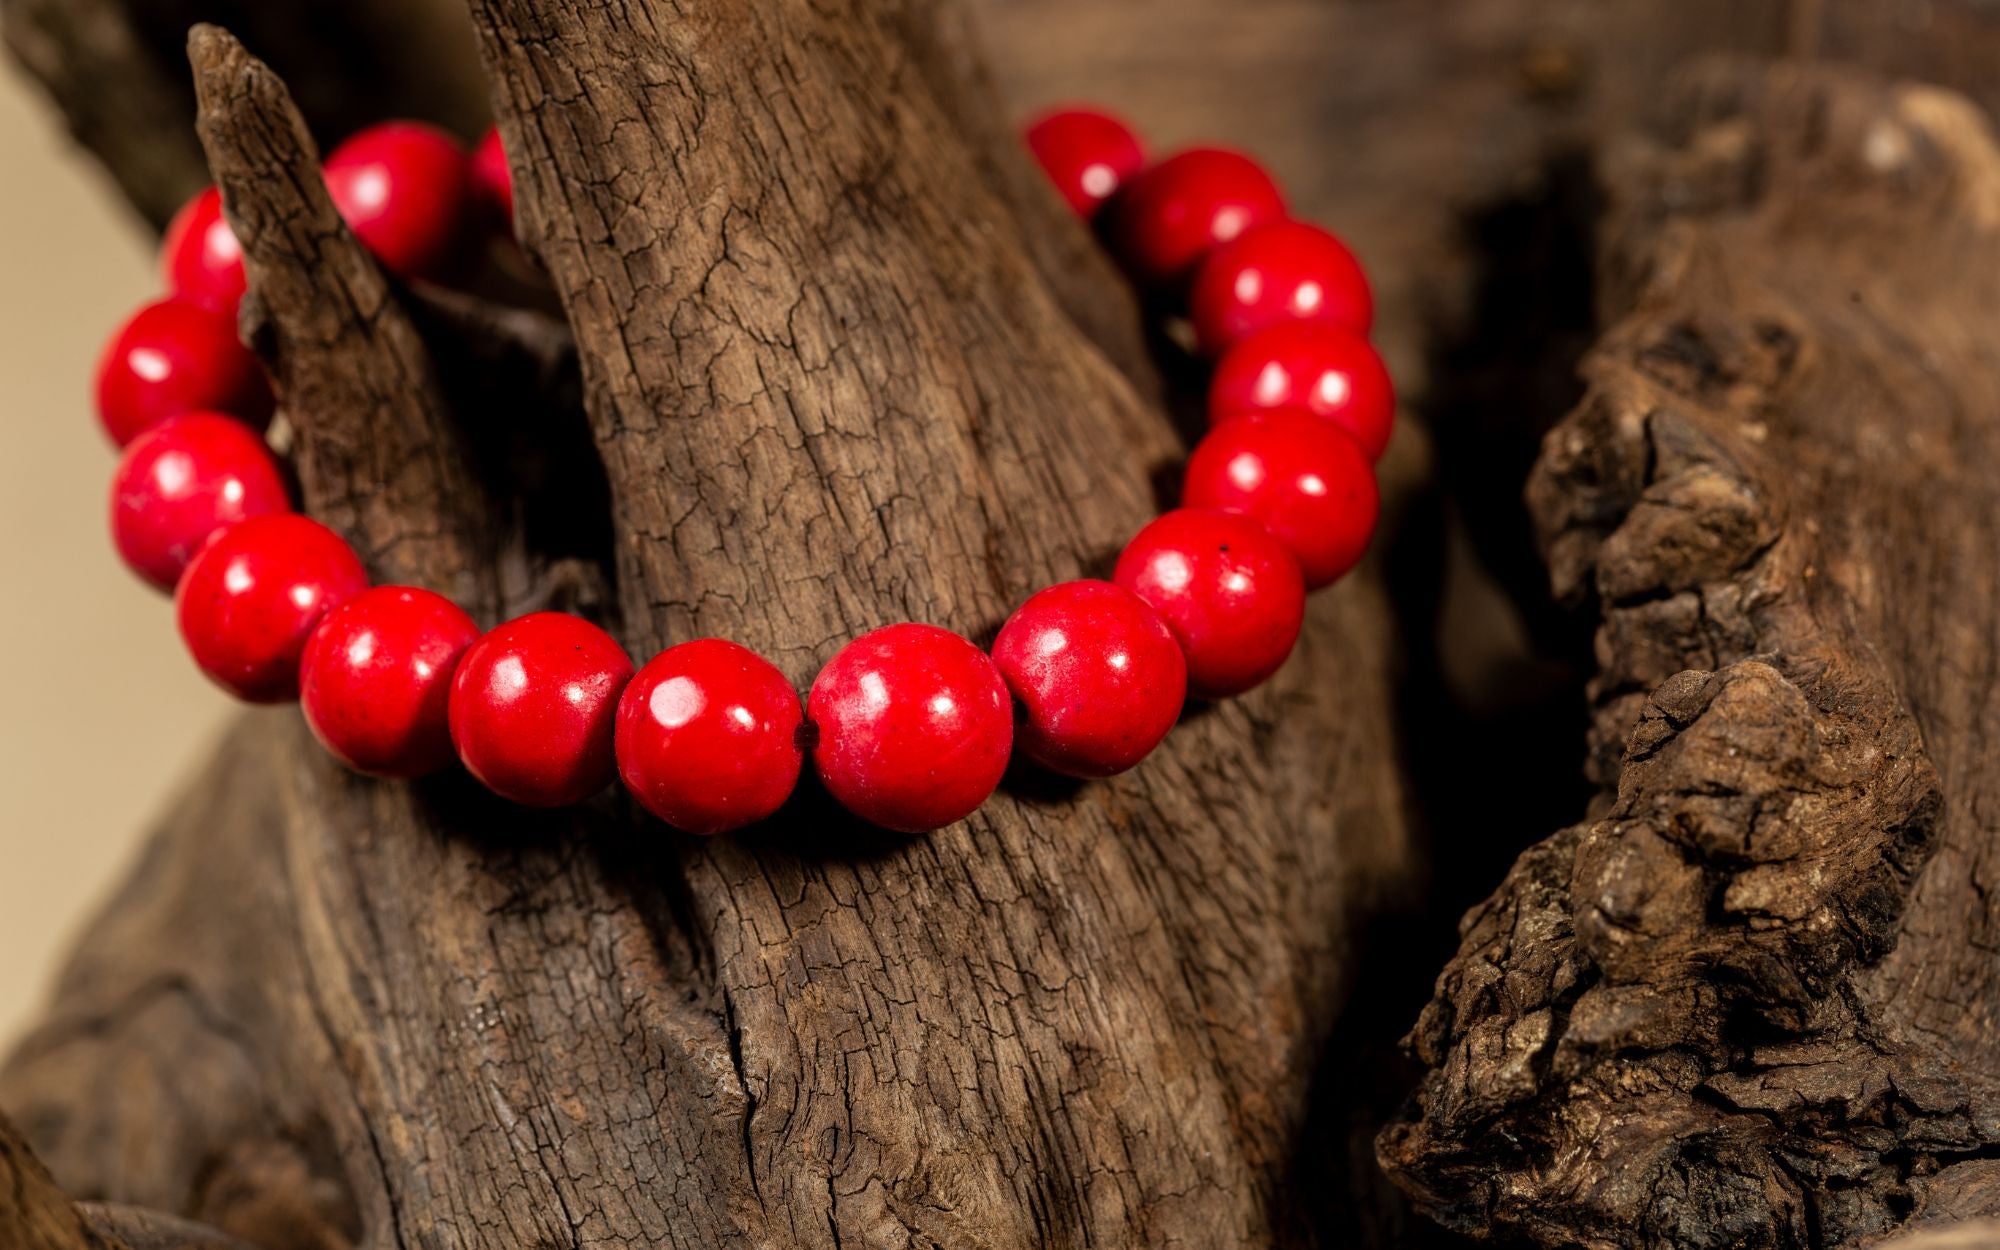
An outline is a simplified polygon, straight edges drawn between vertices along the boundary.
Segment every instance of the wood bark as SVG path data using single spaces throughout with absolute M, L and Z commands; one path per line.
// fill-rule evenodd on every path
M 1365 578 L 1321 603 L 1299 661 L 1261 697 L 1195 714 L 1148 771 L 1078 791 L 1022 777 L 972 821 L 924 839 L 882 839 L 809 797 L 764 833 L 697 843 L 639 823 L 615 800 L 554 817 L 503 809 L 459 779 L 413 788 L 358 781 L 315 757 L 290 716 L 259 717 L 226 751 L 70 974 L 62 1010 L 9 1065 L 7 1098 L 75 1190 L 188 1212 L 261 1244 L 1011 1245 L 1308 1242 L 1320 1218 L 1291 1172 L 1314 1067 L 1355 960 L 1343 952 L 1413 867 L 1387 743 L 1347 728 L 1386 721 L 1385 647 L 1380 590 Z M 605 495 L 561 502 L 605 509 L 616 555 L 611 621 L 642 655 L 678 638 L 721 632 L 762 648 L 802 684 L 842 640 L 878 623 L 916 616 L 983 636 L 1036 584 L 1096 569 L 1156 506 L 1150 476 L 1178 453 L 1108 324 L 1138 343 L 1129 297 L 1059 294 L 1041 237 L 1089 247 L 1046 190 L 1020 191 L 992 125 L 975 133 L 909 49 L 948 44 L 917 12 L 798 5 L 628 6 L 509 3 L 475 6 L 514 155 L 524 240 L 546 267 L 569 320 Z M 302 169 L 312 152 L 273 75 L 219 35 L 195 40 L 203 139 L 252 262 L 253 328 L 299 435 L 304 492 L 389 575 L 437 575 L 425 538 L 475 570 L 491 561 L 448 524 L 485 483 L 423 459 L 445 436 L 404 297 L 367 272 Z M 239 908 L 215 912 L 208 864 L 226 858 Z M 134 1160 L 103 1148 L 144 1134 L 158 1154 Z M 93 1099 L 114 1071 L 145 1095 Z
M 1530 653 L 1575 632 L 1547 602 L 1516 496 L 1537 439 L 1577 397 L 1568 371 L 1598 325 L 1589 273 L 1601 179 L 1627 207 L 1656 189 L 1656 165 L 1598 161 L 1692 53 L 1818 51 L 1960 84 L 1990 105 L 1994 24 L 1977 3 L 1936 0 L 1922 30 L 1861 4 L 1605 3 L 1126 5 L 997 0 L 975 10 L 1014 100 L 1093 96 L 1132 109 L 1163 144 L 1222 135 L 1272 158 L 1302 213 L 1348 232 L 1382 280 L 1382 346 L 1430 419 L 1391 450 L 1389 556 L 1318 602 L 1301 654 L 1269 691 L 1191 715 L 1158 759 L 1121 781 L 1068 788 L 1020 775 L 974 820 L 919 841 L 870 835 L 809 794 L 767 830 L 719 843 L 676 839 L 613 798 L 555 817 L 503 808 L 461 778 L 390 787 L 339 773 L 284 711 L 251 714 L 177 806 L 67 968 L 48 1018 L 0 1070 L 0 1099 L 72 1194 L 185 1217 L 264 1247 L 520 1245 L 1377 1245 L 1430 1243 L 1376 1171 L 1370 1140 L 1407 1079 L 1389 1050 L 1449 949 L 1449 922 L 1524 844 L 1580 810 L 1568 660 Z M 277 377 L 307 499 L 391 575 L 452 589 L 487 619 L 551 602 L 600 616 L 639 654 L 705 632 L 760 646 L 803 685 L 844 637 L 907 616 L 985 636 L 1036 585 L 1094 571 L 1150 511 L 1179 454 L 1130 298 L 1022 159 L 981 72 L 964 10 L 897 3 L 473 0 L 473 29 L 514 159 L 523 230 L 567 321 L 382 279 L 335 220 L 309 170 L 315 144 L 436 87 L 426 116 L 478 117 L 478 91 L 406 80 L 407 56 L 356 97 L 357 62 L 289 57 L 314 22 L 366 27 L 376 6 L 268 5 L 224 14 L 279 73 L 217 34 L 195 44 L 204 153 L 148 164 L 77 88 L 115 72 L 192 101 L 147 3 L 91 0 L 89 29 L 140 31 L 112 48 L 48 44 L 36 70 L 149 215 L 212 167 L 254 263 L 249 334 Z M 1807 821 L 1858 870 L 1810 888 L 1865 911 L 1941 836 L 1880 837 L 1938 729 L 1905 708 L 1899 669 L 1843 714 L 1842 765 L 1893 746 L 1907 781 Z M 1464 1164 L 1433 1080 L 1387 1153 L 1432 1213 L 1474 1229 L 1598 1237 L 1595 1208 L 1554 1191 L 1482 1208 L 1436 1179 L 1526 1184 L 1502 1159 Z M 1708 957 L 1740 946 L 1838 978 L 1883 962 L 1884 932 L 1778 924 L 1745 944 L 1676 913 L 1655 943 Z M 1985 1211 L 1972 1184 L 1903 1205 L 1895 1185 L 1810 1174 L 1850 1206 L 1797 1224 L 1774 1182 L 1765 1213 L 1786 1236 Z M 1960 221 L 1977 201 L 1920 182 L 1906 203 L 1883 207 L 1934 278 L 1946 252 L 1914 225 Z M 1604 307 L 1633 299 L 1628 261 L 1685 224 L 1620 208 Z M 17 49 L 68 12 L 22 0 L 0 12 Z M 1580 457 L 1630 458 L 1630 431 L 1570 423 Z M 1978 1157 L 1888 1152 L 1884 1166 L 1973 1177 Z M 1662 1239 L 1678 1211 L 1658 1187 L 1619 1211 Z M 1826 526 L 1838 496 L 1783 488 L 1786 520 Z M 1550 929 L 1514 953 L 1578 963 L 1576 938 Z M 1759 1212 L 1739 1185 L 1727 1212 L 1689 1230 L 1748 1228 Z M 1594 741 L 1617 743 L 1609 699 L 1643 687 L 1603 683 Z M 1816 1142 L 1824 1120 L 1778 1112 L 1773 1135 Z M 1695 560 L 1688 537 L 1656 523 L 1657 559 Z M 1908 486 L 1895 459 L 1873 458 L 1881 500 Z M 1172 394 L 1198 394 L 1199 375 L 1167 349 Z M 1411 801 L 1441 860 L 1430 890 Z M 1561 863 L 1576 834 L 1533 853 Z
M 1988 121 L 1960 97 L 1801 70 L 1722 68 L 1692 76 L 1657 141 L 1619 165 L 1601 269 L 1604 304 L 1621 312 L 1585 364 L 1590 393 L 1546 442 L 1528 493 L 1559 596 L 1598 605 L 1590 771 L 1603 788 L 1589 818 L 1531 849 L 1465 925 L 1463 942 L 1411 1038 L 1430 1071 L 1408 1118 L 1383 1135 L 1382 1158 L 1432 1211 L 1460 1228 L 1587 1246 L 1823 1246 L 1863 1242 L 1898 1226 L 1994 1213 L 2000 1096 L 1990 1012 L 2000 998 L 1991 897 L 1990 766 L 1982 728 L 1993 714 L 1995 492 L 2000 368 L 1983 331 L 2000 309 L 1999 153 Z

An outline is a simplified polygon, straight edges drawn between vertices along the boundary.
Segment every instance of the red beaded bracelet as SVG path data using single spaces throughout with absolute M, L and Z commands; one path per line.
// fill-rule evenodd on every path
M 1103 111 L 1066 108 L 1027 127 L 1027 145 L 1073 211 L 1102 225 L 1132 278 L 1160 296 L 1182 292 L 1199 347 L 1216 359 L 1208 400 L 1210 429 L 1187 461 L 1182 506 L 1150 522 L 1124 548 L 1109 581 L 1074 580 L 1039 591 L 1007 618 L 989 654 L 953 632 L 921 623 L 892 624 L 847 643 L 820 671 L 805 702 L 772 663 L 733 642 L 710 638 L 674 645 L 638 669 L 604 629 L 566 612 L 533 612 L 483 633 L 460 607 L 424 588 L 370 587 L 360 559 L 333 531 L 291 510 L 283 471 L 260 434 L 272 411 L 271 389 L 232 320 L 246 287 L 242 256 L 213 187 L 193 199 L 168 227 L 161 259 L 170 297 L 138 311 L 107 347 L 97 374 L 98 416 L 123 453 L 112 488 L 112 531 L 120 555 L 148 583 L 174 591 L 180 631 L 200 669 L 247 702 L 300 701 L 310 731 L 347 767 L 378 777 L 417 778 L 457 762 L 500 797 L 539 808 L 579 803 L 618 777 L 643 807 L 687 833 L 718 834 L 767 819 L 790 798 L 808 757 L 828 794 L 859 817 L 892 830 L 924 832 L 969 816 L 997 787 L 1015 749 L 1041 767 L 1079 778 L 1109 777 L 1139 764 L 1175 725 L 1186 698 L 1232 697 L 1268 679 L 1290 654 L 1302 626 L 1305 595 L 1348 572 L 1365 552 L 1379 509 L 1373 464 L 1388 442 L 1395 406 L 1391 380 L 1368 340 L 1374 300 L 1358 261 L 1333 234 L 1289 218 L 1277 184 L 1247 156 L 1220 149 L 1190 149 L 1149 167 L 1131 129 Z M 328 192 L 359 240 L 398 276 L 435 276 L 451 268 L 473 219 L 502 230 L 512 222 L 512 181 L 496 130 L 470 154 L 437 129 L 399 121 L 358 133 L 326 158 Z

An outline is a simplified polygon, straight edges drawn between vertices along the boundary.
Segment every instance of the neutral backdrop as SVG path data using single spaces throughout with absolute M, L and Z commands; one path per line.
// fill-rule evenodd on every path
M 0 1043 L 17 1036 L 72 938 L 131 863 L 148 822 L 220 730 L 230 710 L 223 696 L 207 687 L 178 649 L 170 603 L 126 574 L 109 544 L 105 511 L 114 451 L 97 426 L 90 398 L 91 371 L 100 346 L 122 317 L 157 292 L 151 241 L 105 178 L 70 142 L 32 87 L 10 66 L 0 65 L 0 169 L 11 171 L 0 197 L 0 587 L 0 690 Z

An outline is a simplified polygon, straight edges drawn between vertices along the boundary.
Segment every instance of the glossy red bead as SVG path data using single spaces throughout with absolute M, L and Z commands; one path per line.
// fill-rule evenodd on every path
M 933 626 L 908 623 L 880 628 L 849 643 L 822 669 L 809 694 L 807 713 L 819 732 L 812 761 L 831 796 L 857 816 L 886 828 L 914 834 L 950 824 L 972 813 L 997 786 L 1007 766 L 1014 731 L 1007 687 L 990 657 L 962 637 Z
M 114 475 L 110 503 L 111 527 L 119 556 L 139 576 L 160 589 L 171 591 L 192 559 L 215 533 L 248 518 L 290 511 L 290 502 L 283 474 L 260 435 L 234 419 L 216 414 L 191 413 L 168 419 L 139 436 L 127 448 Z
M 475 195 L 489 218 L 502 229 L 511 230 L 514 212 L 513 184 L 507 155 L 498 127 L 489 128 L 471 155 L 470 174 Z
M 240 343 L 232 317 L 188 301 L 172 299 L 147 305 L 121 326 L 101 354 L 94 381 L 99 417 L 109 436 L 121 447 L 166 418 L 193 411 L 218 412 L 233 416 L 260 430 L 268 421 L 274 401 L 257 357 Z
M 1357 442 L 1341 428 L 1306 411 L 1295 409 L 1244 415 L 1215 426 L 1194 450 L 1187 467 L 1183 495 L 1186 506 L 1238 512 L 1255 520 L 1293 552 L 1310 590 L 1328 585 L 1354 566 L 1365 551 L 1377 518 L 1379 498 L 1372 466 Z
M 1181 283 L 1212 248 L 1236 238 L 1254 226 L 1284 218 L 1286 209 L 1282 194 L 1268 174 L 1247 156 L 1225 149 L 1201 148 L 1178 153 L 1130 180 L 1111 208 L 1112 243 L 1128 269 L 1140 282 L 1163 287 Z
M 160 250 L 160 265 L 168 289 L 173 295 L 210 307 L 233 319 L 248 285 L 241 246 L 224 216 L 220 192 L 212 185 L 192 198 L 169 223 Z
M 1392 380 L 1378 353 L 1364 338 L 1340 327 L 1296 321 L 1268 327 L 1238 342 L 1219 359 L 1209 387 L 1208 412 L 1211 425 L 1248 412 L 1301 407 L 1339 425 L 1352 435 L 1372 461 L 1379 460 L 1392 434 L 1396 403 Z
M 1261 329 L 1288 322 L 1315 322 L 1337 326 L 1365 336 L 1374 324 L 1373 296 L 1360 263 L 1342 241 L 1320 227 L 1297 221 L 1269 221 L 1212 250 L 1197 270 L 1189 297 L 1190 316 L 1203 351 L 1215 356 Z
M 1255 687 L 1276 672 L 1290 654 L 1303 622 L 1305 590 L 1298 564 L 1287 548 L 1252 520 L 1232 513 L 1182 508 L 1165 513 L 1142 529 L 1120 554 L 1113 580 L 1155 610 L 1171 631 L 1186 659 L 1189 691 L 1209 699 L 1229 697 Z
M 430 277 L 446 270 L 459 255 L 472 195 L 470 164 L 463 148 L 448 133 L 416 122 L 390 122 L 360 131 L 334 150 L 326 159 L 323 173 L 334 203 L 354 233 L 388 271 L 403 277 Z
M 1047 176 L 1077 214 L 1089 219 L 1125 183 L 1144 169 L 1144 153 L 1138 138 L 1122 121 L 1102 111 L 1073 107 L 1045 113 L 1027 128 L 1025 135 L 1028 146 Z
M 301 705 L 309 728 L 330 753 L 356 771 L 381 777 L 412 778 L 433 773 L 454 761 L 447 716 L 451 685 L 458 661 L 480 635 L 472 618 L 450 600 L 424 589 L 388 585 L 368 590 L 329 611 L 308 639 L 301 661 Z
M 620 773 L 628 789 L 647 810 L 679 829 L 704 836 L 726 832 L 766 819 L 779 809 L 794 790 L 804 759 L 799 735 L 804 716 L 796 690 L 776 667 L 745 647 L 720 639 L 702 639 L 671 647 L 641 667 L 625 690 L 617 713 L 616 748 Z
M 1077 580 L 1050 587 L 1029 598 L 1005 623 L 993 647 L 993 659 L 1023 712 L 1018 741 L 1028 757 L 1054 771 L 1077 777 L 1107 777 L 1133 767 L 1157 746 L 1177 720 L 1186 695 L 1187 667 L 1180 646 L 1163 620 L 1131 592 L 1104 580 Z
M 449 725 L 458 755 L 471 773 L 499 796 L 532 807 L 558 807 L 578 802 L 601 790 L 615 775 L 614 735 L 619 699 L 634 670 L 627 654 L 609 634 L 582 618 L 559 612 L 540 612 L 517 618 L 490 632 L 470 648 L 459 664 L 449 702 Z
M 299 696 L 299 662 L 309 635 L 325 614 L 368 588 L 363 564 L 343 539 L 310 518 L 290 513 L 251 518 L 224 531 L 197 554 L 179 583 L 175 600 L 179 629 L 196 663 L 214 682 L 245 700 L 260 703 L 284 702 Z

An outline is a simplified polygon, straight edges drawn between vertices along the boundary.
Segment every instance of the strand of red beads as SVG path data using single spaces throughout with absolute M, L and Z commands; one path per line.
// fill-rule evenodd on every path
M 242 257 L 214 188 L 199 194 L 170 225 L 162 255 L 169 296 L 140 310 L 112 339 L 97 373 L 98 415 L 124 455 L 113 480 L 112 527 L 119 554 L 148 583 L 174 591 L 180 631 L 200 669 L 248 702 L 300 701 L 311 731 L 344 764 L 368 775 L 410 779 L 458 762 L 499 796 L 552 808 L 588 799 L 618 777 L 647 810 L 691 834 L 718 834 L 766 819 L 789 799 L 808 760 L 830 795 L 861 818 L 896 831 L 927 831 L 968 816 L 995 790 L 1015 749 L 1042 767 L 1083 779 L 1110 776 L 1138 765 L 1175 725 L 1186 698 L 1221 699 L 1255 688 L 1284 664 L 1301 629 L 1306 592 L 1335 582 L 1362 558 L 1377 519 L 1375 464 L 1389 440 L 1395 405 L 1391 379 L 1368 340 L 1374 304 L 1361 264 L 1333 234 L 1291 218 L 1277 183 L 1248 156 L 1217 148 L 1191 148 L 1150 166 L 1130 128 L 1100 110 L 1062 109 L 1033 123 L 1025 139 L 1059 194 L 1104 232 L 1115 254 L 1154 302 L 1183 309 L 1200 350 L 1214 360 L 1206 433 L 1187 463 L 1182 506 L 1147 524 L 1124 549 L 1109 580 L 1072 580 L 1035 593 L 1006 620 L 989 655 L 956 633 L 923 623 L 892 624 L 849 642 L 823 667 L 804 702 L 775 665 L 733 642 L 708 638 L 675 645 L 638 668 L 604 629 L 567 613 L 534 612 L 483 633 L 462 609 L 427 589 L 369 585 L 360 559 L 333 531 L 293 511 L 282 470 L 261 434 L 273 410 L 269 385 L 233 326 L 245 285 Z M 469 153 L 439 130 L 399 121 L 356 134 L 326 159 L 326 185 L 356 235 L 389 271 L 409 278 L 447 275 L 475 230 L 512 221 L 512 182 L 497 132 Z

